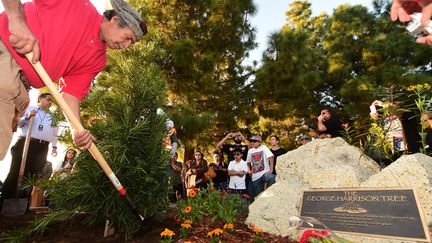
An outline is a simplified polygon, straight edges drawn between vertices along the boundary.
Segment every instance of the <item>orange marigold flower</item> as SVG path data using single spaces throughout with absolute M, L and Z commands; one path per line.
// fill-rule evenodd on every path
M 188 219 L 183 222 L 187 224 L 192 224 L 192 221 Z
M 209 237 L 213 237 L 214 231 L 211 231 L 207 233 L 208 238 Z
M 192 208 L 191 206 L 187 206 L 184 210 L 184 214 L 185 213 L 187 214 L 191 212 Z
M 182 223 L 181 226 L 183 228 L 189 229 L 192 228 L 191 224 L 187 223 Z
M 231 224 L 226 223 L 223 228 L 225 229 L 232 230 L 234 226 L 235 225 Z
M 253 231 L 256 233 L 262 233 L 263 231 L 263 230 L 257 227 L 253 227 Z
M 219 228 L 217 228 L 214 230 L 214 234 L 217 236 L 220 236 L 218 235 L 223 234 L 223 230 Z
M 197 194 L 198 193 L 194 190 L 190 191 L 188 196 L 192 198 L 194 198 Z
M 200 190 L 197 188 L 193 188 L 194 191 L 197 192 Z
M 175 235 L 175 233 L 167 228 L 166 227 L 164 231 L 160 233 L 161 237 L 162 237 L 166 236 L 171 237 Z

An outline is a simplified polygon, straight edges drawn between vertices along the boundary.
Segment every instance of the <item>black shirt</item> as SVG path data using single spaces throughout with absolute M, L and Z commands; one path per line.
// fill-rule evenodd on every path
M 228 163 L 234 160 L 234 151 L 238 150 L 241 151 L 242 151 L 242 158 L 245 162 L 246 161 L 248 149 L 248 147 L 247 145 L 237 144 L 224 144 L 222 148 L 222 151 L 225 155 L 226 153 L 228 158 L 227 163 Z
M 331 135 L 332 138 L 337 137 L 341 137 L 343 133 L 344 130 L 342 126 L 342 122 L 338 119 L 333 117 L 331 117 L 327 120 L 322 122 L 325 127 L 328 130 L 320 132 L 320 134 L 327 134 Z
M 271 153 L 272 152 L 274 156 L 274 167 L 273 174 L 276 175 L 276 165 L 277 157 L 284 154 L 288 152 L 287 150 L 283 148 L 280 148 L 276 150 L 270 149 Z

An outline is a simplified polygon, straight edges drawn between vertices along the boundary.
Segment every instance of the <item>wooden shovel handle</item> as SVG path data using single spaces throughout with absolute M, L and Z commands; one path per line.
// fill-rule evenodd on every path
M 32 63 L 33 54 L 29 53 L 25 55 L 28 60 L 31 64 L 42 80 L 47 87 L 65 115 L 71 124 L 73 129 L 78 132 L 85 130 L 78 118 L 74 114 L 69 106 L 59 92 L 48 74 L 42 65 L 39 61 L 35 64 Z M 125 190 L 100 152 L 93 141 L 89 149 L 89 150 L 92 155 L 101 167 L 104 172 L 108 177 L 119 192 L 123 195 L 125 192 Z

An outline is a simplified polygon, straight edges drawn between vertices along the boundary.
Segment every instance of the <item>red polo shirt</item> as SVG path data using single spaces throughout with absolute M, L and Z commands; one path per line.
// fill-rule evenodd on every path
M 41 50 L 41 56 L 40 61 L 52 79 L 56 82 L 63 76 L 64 81 L 59 84 L 61 91 L 68 93 L 82 100 L 89 91 L 92 79 L 103 69 L 106 63 L 106 44 L 99 40 L 100 27 L 103 17 L 97 11 L 90 1 L 86 0 L 33 0 L 33 2 L 26 3 L 23 5 L 26 17 L 27 23 L 39 42 Z M 44 86 L 42 81 L 24 56 L 20 55 L 14 50 L 9 41 L 10 31 L 9 33 L 7 16 L 4 11 L 0 16 L 0 37 L 13 56 L 17 63 L 22 68 L 30 83 L 34 88 L 39 88 Z

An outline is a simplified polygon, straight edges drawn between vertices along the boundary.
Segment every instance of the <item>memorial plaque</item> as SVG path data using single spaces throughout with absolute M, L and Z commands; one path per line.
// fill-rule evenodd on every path
M 303 194 L 300 215 L 315 218 L 323 223 L 333 231 L 338 231 L 353 234 L 359 234 L 367 236 L 373 236 L 396 239 L 430 242 L 430 235 L 424 219 L 422 209 L 419 205 L 414 189 L 330 189 L 328 190 L 316 190 L 304 191 Z

